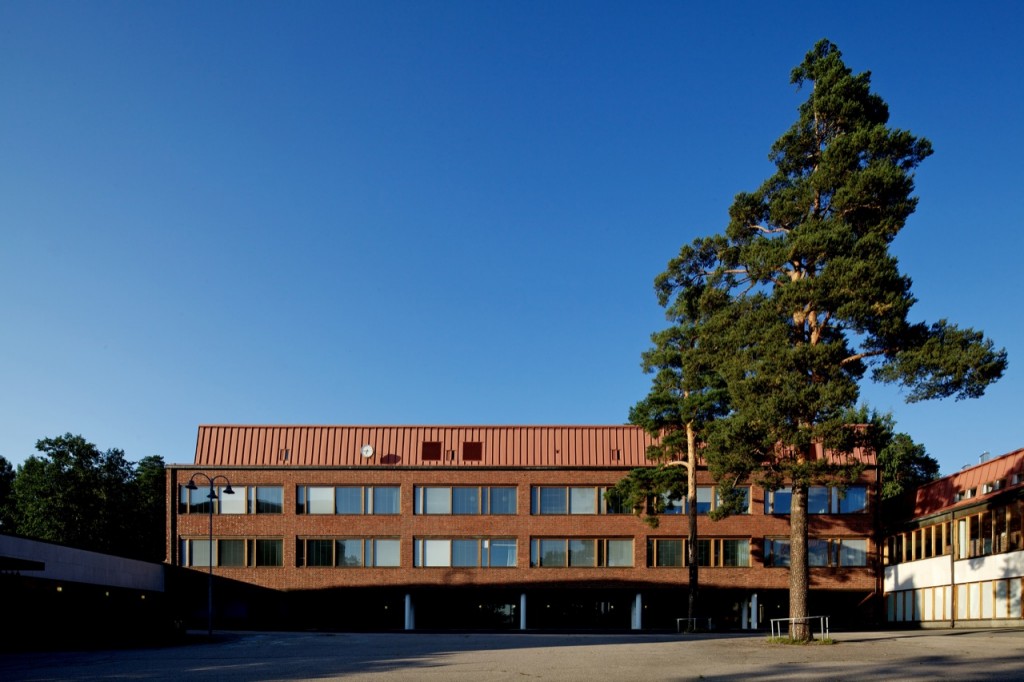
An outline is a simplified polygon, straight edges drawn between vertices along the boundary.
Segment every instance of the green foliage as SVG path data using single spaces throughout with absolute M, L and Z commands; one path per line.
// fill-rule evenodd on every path
M 844 475 L 838 468 L 809 456 L 816 442 L 844 453 L 860 443 L 864 435 L 848 427 L 847 414 L 857 403 L 860 382 L 870 368 L 873 379 L 906 385 L 911 400 L 979 396 L 1004 370 L 1007 356 L 975 330 L 960 329 L 944 321 L 931 326 L 907 321 L 914 298 L 888 247 L 916 207 L 912 170 L 932 152 L 929 141 L 887 126 L 889 109 L 879 96 L 870 91 L 870 74 L 852 74 L 835 45 L 821 40 L 792 73 L 793 84 L 812 87 L 795 123 L 770 149 L 776 172 L 755 191 L 736 195 L 725 234 L 698 239 L 683 249 L 657 281 L 660 298 L 672 309 L 699 310 L 704 316 L 698 344 L 713 357 L 713 368 L 727 384 L 732 410 L 727 418 L 708 423 L 708 463 L 717 478 L 757 473 L 770 488 L 786 480 L 802 486 Z
M 657 528 L 659 524 L 658 515 L 665 511 L 665 496 L 675 499 L 685 498 L 687 486 L 687 473 L 685 468 L 680 466 L 660 466 L 633 469 L 613 487 L 605 491 L 606 499 L 611 503 L 616 503 L 640 517 L 652 528 Z
M 103 452 L 80 436 L 67 435 L 39 440 L 35 448 L 43 455 L 29 457 L 18 469 L 12 484 L 13 530 L 20 535 L 98 551 L 161 562 L 164 556 L 163 523 L 164 508 L 163 461 L 158 457 L 145 458 L 138 469 L 125 459 L 123 450 L 113 449 Z
M 14 528 L 13 509 L 13 483 L 15 476 L 14 469 L 8 460 L 0 455 L 0 532 L 9 533 L 13 532 Z

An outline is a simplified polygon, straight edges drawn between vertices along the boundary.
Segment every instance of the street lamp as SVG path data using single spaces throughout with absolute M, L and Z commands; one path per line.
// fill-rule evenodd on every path
M 208 564 L 209 568 L 208 579 L 208 636 L 212 636 L 213 628 L 213 560 L 214 556 L 213 541 L 213 512 L 214 502 L 217 498 L 215 487 L 215 482 L 222 479 L 225 485 L 223 494 L 235 494 L 229 481 L 224 475 L 216 475 L 212 478 L 205 473 L 197 472 L 192 475 L 185 487 L 190 491 L 196 491 L 198 488 L 195 482 L 196 477 L 205 478 L 209 486 L 209 537 Z

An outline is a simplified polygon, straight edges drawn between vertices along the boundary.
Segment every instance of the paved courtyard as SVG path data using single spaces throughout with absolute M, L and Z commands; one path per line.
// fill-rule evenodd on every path
M 224 633 L 207 642 L 200 639 L 177 647 L 99 651 L 10 653 L 0 655 L 0 680 L 411 680 L 421 681 L 540 680 L 586 681 L 603 680 L 814 680 L 1024 680 L 1024 630 L 959 630 L 834 634 L 835 645 L 786 646 L 769 644 L 763 634 L 557 634 L 523 633 L 489 634 L 376 633 Z

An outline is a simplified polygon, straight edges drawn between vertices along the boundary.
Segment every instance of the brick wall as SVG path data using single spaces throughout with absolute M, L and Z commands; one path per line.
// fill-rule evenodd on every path
M 568 469 L 400 468 L 370 467 L 348 468 L 205 468 L 169 466 L 167 480 L 168 562 L 177 563 L 181 538 L 200 539 L 208 537 L 209 514 L 177 514 L 178 489 L 196 472 L 226 476 L 233 486 L 278 485 L 283 487 L 283 514 L 213 515 L 215 538 L 283 538 L 283 567 L 214 567 L 218 575 L 274 589 L 293 590 L 331 587 L 464 585 L 514 587 L 612 584 L 641 587 L 686 585 L 687 568 L 647 568 L 647 537 L 686 537 L 686 516 L 662 516 L 656 530 L 631 515 L 530 516 L 530 490 L 534 485 L 612 485 L 627 472 L 623 469 Z M 764 515 L 764 490 L 751 487 L 751 514 L 714 521 L 702 515 L 698 524 L 700 537 L 751 538 L 751 568 L 700 568 L 700 581 L 706 587 L 754 589 L 787 589 L 788 569 L 762 566 L 763 538 L 789 535 L 788 516 Z M 414 568 L 413 563 L 413 538 L 449 537 L 516 537 L 519 566 L 512 568 Z M 401 541 L 401 566 L 392 568 L 296 567 L 296 537 L 364 537 L 398 537 Z M 634 538 L 632 568 L 530 568 L 530 539 L 534 537 Z M 517 486 L 517 514 L 513 516 L 413 515 L 413 487 L 420 485 Z M 401 487 L 400 515 L 296 515 L 296 487 L 302 485 L 385 485 Z M 869 513 L 809 516 L 811 536 L 872 538 L 868 552 L 874 557 L 877 513 L 876 469 L 868 468 L 861 481 L 869 486 Z M 866 568 L 811 568 L 812 589 L 873 591 L 877 584 L 877 562 Z M 707 471 L 700 471 L 698 483 L 712 484 Z

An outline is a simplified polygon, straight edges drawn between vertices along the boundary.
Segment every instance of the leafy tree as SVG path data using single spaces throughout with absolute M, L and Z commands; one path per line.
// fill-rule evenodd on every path
M 715 357 L 714 368 L 728 384 L 731 414 L 708 425 L 705 455 L 717 480 L 753 477 L 769 489 L 792 485 L 790 593 L 790 617 L 808 616 L 807 494 L 811 484 L 850 482 L 858 473 L 853 458 L 819 456 L 819 445 L 841 455 L 866 442 L 864 430 L 848 428 L 847 413 L 856 405 L 863 376 L 907 387 L 909 401 L 955 396 L 959 399 L 979 396 L 1006 368 L 1006 354 L 975 330 L 959 328 L 943 320 L 930 325 L 907 320 L 915 298 L 888 247 L 915 208 L 913 169 L 932 152 L 929 141 L 888 126 L 888 107 L 870 88 L 870 73 L 853 74 L 832 42 L 823 39 L 792 72 L 792 84 L 812 87 L 794 125 L 773 144 L 769 157 L 777 171 L 755 191 L 736 195 L 725 234 L 698 239 L 685 247 L 658 279 L 658 288 L 667 299 L 701 292 L 698 307 L 706 317 L 700 328 L 700 345 Z M 796 625 L 790 633 L 799 639 L 810 636 L 806 625 Z
M 134 485 L 138 512 L 136 519 L 138 545 L 135 557 L 149 561 L 162 562 L 166 557 L 165 517 L 166 507 L 165 465 L 161 456 L 146 456 L 135 465 Z
M 12 491 L 15 474 L 13 467 L 7 459 L 0 455 L 0 532 L 9 533 L 14 532 L 13 509 Z
M 162 479 L 162 458 L 145 458 L 138 473 L 119 448 L 102 451 L 82 437 L 68 433 L 63 436 L 38 440 L 36 448 L 43 455 L 29 457 L 18 469 L 13 482 L 14 526 L 17 534 L 97 551 L 158 561 L 163 559 L 163 492 Z M 153 548 L 160 543 L 159 553 Z

